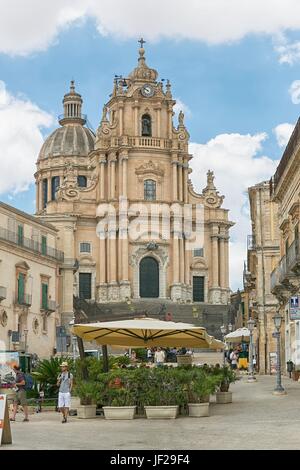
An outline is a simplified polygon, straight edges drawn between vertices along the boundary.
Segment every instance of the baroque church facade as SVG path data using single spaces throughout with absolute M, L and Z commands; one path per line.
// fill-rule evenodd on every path
M 190 179 L 189 133 L 185 126 L 183 112 L 179 113 L 178 124 L 174 125 L 174 105 L 170 82 L 158 81 L 158 72 L 148 66 L 145 59 L 145 51 L 142 40 L 137 65 L 127 78 L 116 77 L 110 99 L 103 109 L 102 118 L 96 133 L 86 126 L 86 116 L 82 114 L 82 96 L 75 91 L 74 81 L 63 100 L 63 114 L 59 119 L 60 126 L 46 140 L 39 154 L 35 176 L 36 184 L 36 216 L 44 222 L 51 223 L 58 231 L 58 248 L 64 252 L 64 260 L 60 270 L 59 294 L 62 322 L 67 324 L 73 316 L 73 294 L 89 301 L 108 303 L 149 299 L 158 299 L 177 303 L 229 305 L 229 231 L 233 223 L 228 220 L 228 210 L 223 208 L 223 198 L 216 189 L 212 170 L 207 173 L 207 185 L 200 194 L 196 194 Z M 126 215 L 130 224 L 150 219 L 135 208 L 140 204 L 155 213 L 156 230 L 140 229 L 133 238 L 128 235 L 128 227 L 121 225 L 124 204 L 127 204 Z M 201 243 L 191 245 L 180 224 L 175 223 L 174 207 L 179 210 L 181 220 L 185 207 L 190 207 L 192 232 L 201 231 Z M 161 206 L 170 210 L 169 237 L 163 235 Z M 201 207 L 201 229 L 196 222 L 196 207 Z

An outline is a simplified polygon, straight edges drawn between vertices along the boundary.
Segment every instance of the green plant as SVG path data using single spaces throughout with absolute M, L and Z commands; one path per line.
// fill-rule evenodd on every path
M 191 376 L 187 384 L 187 397 L 189 403 L 201 403 L 205 402 L 205 403 L 209 401 L 209 396 L 215 392 L 219 383 L 219 380 L 217 376 L 209 375 L 204 373 L 202 374 L 194 374 L 194 376 Z
M 235 382 L 237 380 L 235 372 L 227 366 L 223 366 L 225 367 L 220 368 L 219 379 L 220 377 L 220 391 L 223 392 L 228 392 L 230 384 Z
M 57 379 L 61 371 L 60 365 L 63 361 L 67 361 L 72 372 L 73 365 L 73 361 L 66 357 L 55 358 L 51 357 L 53 358 L 43 360 L 38 362 L 37 366 L 32 373 L 32 375 L 36 382 L 39 383 L 45 394 L 45 397 L 56 397 L 58 394 Z
M 80 399 L 80 403 L 83 405 L 91 405 L 93 400 L 97 398 L 97 396 L 98 388 L 94 382 L 86 381 L 81 381 L 76 384 L 75 388 L 76 394 Z

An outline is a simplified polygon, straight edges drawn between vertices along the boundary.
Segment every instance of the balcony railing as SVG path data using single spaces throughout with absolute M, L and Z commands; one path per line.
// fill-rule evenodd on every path
M 57 307 L 56 301 L 48 299 L 47 302 L 43 302 L 42 305 L 41 310 L 44 310 L 50 312 L 55 312 Z
M 109 147 L 113 147 L 128 146 L 136 148 L 144 148 L 161 149 L 165 150 L 167 149 L 171 149 L 173 144 L 172 140 L 163 138 L 137 136 L 131 137 L 123 136 L 125 137 L 116 137 L 105 139 L 103 141 L 104 146 Z
M 24 293 L 23 295 L 16 293 L 15 296 L 15 302 L 17 305 L 28 306 L 28 307 L 32 305 L 32 295 Z
M 7 292 L 6 287 L 0 286 L 0 301 L 4 300 L 5 298 L 6 300 Z
M 31 251 L 40 255 L 49 257 L 54 259 L 62 263 L 64 259 L 64 253 L 56 249 L 43 244 L 43 245 L 37 241 L 21 236 L 16 232 L 10 231 L 1 227 L 0 228 L 0 239 L 7 241 L 13 244 Z
M 293 272 L 297 271 L 297 268 L 300 263 L 299 243 L 299 239 L 295 239 L 292 243 L 288 249 L 287 256 L 287 267 L 289 271 Z

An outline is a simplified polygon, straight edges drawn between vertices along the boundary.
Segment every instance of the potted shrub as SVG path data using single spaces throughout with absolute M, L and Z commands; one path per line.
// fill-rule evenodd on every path
M 108 400 L 108 405 L 102 407 L 103 408 L 105 419 L 133 419 L 135 414 L 135 409 L 136 409 L 134 396 L 132 391 L 128 388 L 122 387 L 112 387 L 107 390 L 106 396 Z
M 184 394 L 181 386 L 176 377 L 176 370 L 160 368 L 149 371 L 149 379 L 145 383 L 142 392 L 141 400 L 143 403 L 147 418 L 150 419 L 160 419 L 164 418 L 173 419 L 177 417 L 179 407 L 184 401 Z
M 220 387 L 216 394 L 216 402 L 219 403 L 225 404 L 226 403 L 232 403 L 232 393 L 233 392 L 229 391 L 230 384 L 236 381 L 236 375 L 234 371 L 228 367 L 224 366 L 221 370 L 220 368 L 219 376 L 220 380 Z
M 219 382 L 217 377 L 211 376 L 203 373 L 201 374 L 194 374 L 191 379 L 187 385 L 188 401 L 189 417 L 205 417 L 209 416 L 209 404 L 210 394 L 214 393 Z
M 97 390 L 96 383 L 92 382 L 82 381 L 76 384 L 76 392 L 80 399 L 80 404 L 77 408 L 77 417 L 83 419 L 93 418 L 96 417 L 96 404 L 93 403 Z

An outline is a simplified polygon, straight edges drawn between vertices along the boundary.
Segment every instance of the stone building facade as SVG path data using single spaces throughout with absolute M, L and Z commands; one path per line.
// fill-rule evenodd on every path
M 35 353 L 41 358 L 46 358 L 53 355 L 56 344 L 56 326 L 60 324 L 60 317 L 58 312 L 59 290 L 59 267 L 63 259 L 63 253 L 57 250 L 57 231 L 54 227 L 1 202 L 0 204 L 0 340 L 1 350 L 16 350 L 28 353 Z
M 252 234 L 248 236 L 248 240 L 247 265 L 244 270 L 244 290 L 248 295 L 248 302 L 249 316 L 256 320 L 257 338 L 256 347 L 257 363 L 260 373 L 271 373 L 271 368 L 272 356 L 276 351 L 276 341 L 272 336 L 274 329 L 274 323 L 272 318 L 276 312 L 278 305 L 277 298 L 271 293 L 271 273 L 275 267 L 280 258 L 280 236 L 278 224 L 278 207 L 276 202 L 270 197 L 270 191 L 269 182 L 262 182 L 248 189 L 250 204 L 250 214 L 251 218 Z
M 86 125 L 86 116 L 82 114 L 82 100 L 72 81 L 70 91 L 63 98 L 64 115 L 59 120 L 60 126 L 46 140 L 39 154 L 35 176 L 37 195 L 36 217 L 55 226 L 59 232 L 58 243 L 66 258 L 61 270 L 62 310 L 63 322 L 69 323 L 73 310 L 73 294 L 98 303 L 107 303 L 158 298 L 172 302 L 229 305 L 229 231 L 233 223 L 228 220 L 228 210 L 223 208 L 223 198 L 216 189 L 212 170 L 207 173 L 207 185 L 199 195 L 195 192 L 191 183 L 189 163 L 192 157 L 188 150 L 189 134 L 184 122 L 184 115 L 180 111 L 176 127 L 173 121 L 175 100 L 173 99 L 170 82 L 159 81 L 157 71 L 147 66 L 142 40 L 137 65 L 127 78 L 116 77 L 109 102 L 104 106 L 101 121 L 95 135 Z M 200 236 L 199 243 L 191 245 L 182 223 L 185 207 L 189 206 L 191 211 L 190 231 Z M 169 236 L 165 236 L 163 224 L 165 210 L 169 215 Z M 135 236 L 130 236 L 128 227 L 121 224 L 126 220 L 135 228 Z M 197 207 L 201 213 L 201 228 L 197 224 Z M 148 229 L 151 216 L 156 228 Z
M 300 313 L 298 308 L 299 304 L 300 272 L 299 268 L 300 264 L 299 234 L 300 182 L 300 121 L 298 120 L 287 146 L 284 152 L 275 174 L 270 182 L 272 200 L 278 204 L 278 224 L 280 231 L 280 258 L 277 265 L 273 271 L 271 277 L 271 290 L 278 300 L 281 315 L 283 316 L 283 324 L 282 329 L 285 339 L 285 361 L 292 360 L 299 370 L 300 364 Z

